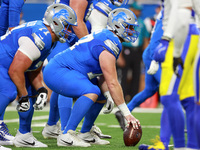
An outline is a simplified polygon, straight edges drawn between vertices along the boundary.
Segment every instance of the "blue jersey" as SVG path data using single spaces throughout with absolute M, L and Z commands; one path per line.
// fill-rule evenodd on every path
M 122 47 L 121 43 L 118 37 L 112 32 L 107 29 L 103 29 L 102 31 L 95 32 L 84 37 L 79 40 L 76 44 L 64 51 L 58 54 L 52 59 L 62 66 L 75 70 L 76 70 L 90 78 L 95 74 L 101 74 L 102 72 L 99 62 L 99 56 L 103 50 L 107 50 L 114 55 L 117 59 L 121 51 Z
M 30 66 L 28 70 L 34 70 L 40 67 L 43 62 L 45 59 L 49 54 L 51 50 L 52 44 L 52 40 L 51 35 L 49 31 L 42 21 L 31 21 L 33 22 L 29 22 L 16 27 L 12 30 L 0 38 L 0 58 L 4 58 L 5 59 L 0 59 L 0 64 L 4 67 L 8 69 L 19 47 L 18 42 L 19 38 L 24 36 L 29 38 L 33 41 L 40 51 L 41 55 L 40 56 L 37 60 L 33 61 L 31 66 Z

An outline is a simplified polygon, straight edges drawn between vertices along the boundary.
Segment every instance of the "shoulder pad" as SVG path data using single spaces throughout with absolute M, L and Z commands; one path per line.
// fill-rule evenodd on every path
M 116 57 L 119 55 L 119 51 L 120 51 L 118 47 L 116 46 L 118 45 L 109 39 L 108 39 L 104 41 L 104 43 L 109 49 L 110 47 L 110 51 L 111 49 L 114 53 Z
M 102 2 L 99 2 L 95 4 L 94 8 L 95 8 L 100 11 L 104 13 L 108 16 L 108 15 L 112 10 L 113 9 L 108 6 L 110 5 L 107 5 Z
M 45 44 L 42 39 L 42 37 L 37 35 L 36 33 L 32 33 L 32 35 L 34 39 L 36 46 L 38 46 L 39 49 L 42 50 L 44 49 Z

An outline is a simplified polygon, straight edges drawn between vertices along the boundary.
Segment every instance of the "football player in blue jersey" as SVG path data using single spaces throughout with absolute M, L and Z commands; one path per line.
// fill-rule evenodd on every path
M 89 23 L 91 23 L 92 32 L 96 30 L 102 29 L 106 28 L 107 20 L 108 13 L 117 6 L 124 5 L 128 4 L 126 0 L 119 2 L 116 0 L 112 1 L 108 0 L 96 0 L 91 4 L 92 0 L 85 0 L 80 3 L 76 3 L 75 4 L 76 0 L 57 0 L 54 2 L 64 3 L 71 6 L 75 11 L 77 15 L 78 19 L 77 17 L 78 26 L 74 27 L 73 28 L 76 35 L 78 35 L 78 39 L 82 37 L 88 33 L 85 29 L 85 28 L 79 26 L 80 24 L 84 24 L 84 21 L 89 20 Z M 42 132 L 43 137 L 46 138 L 57 138 L 60 132 L 60 126 L 58 121 L 60 117 L 61 125 L 61 130 L 63 131 L 68 121 L 71 111 L 72 107 L 73 99 L 68 97 L 63 96 L 53 91 L 52 94 L 51 99 L 58 99 L 56 100 L 50 100 L 50 110 L 48 122 L 46 124 Z M 106 113 L 110 113 L 114 107 L 114 103 L 110 95 L 109 91 L 105 91 L 104 96 L 106 97 L 107 101 L 100 101 L 102 102 L 96 106 L 100 112 L 104 104 L 106 102 L 106 107 L 107 109 L 103 112 Z M 67 42 L 64 44 L 57 43 L 59 44 L 54 48 L 54 52 L 49 55 L 48 60 L 49 60 L 56 54 L 70 46 L 72 44 Z M 112 138 L 110 137 L 112 136 L 103 134 L 99 128 L 95 125 L 92 126 L 91 133 L 92 131 L 96 134 L 101 138 Z M 84 123 L 82 127 L 82 131 L 88 132 L 88 127 Z M 93 118 L 91 115 L 91 118 L 87 118 L 85 122 L 92 122 L 89 120 Z M 86 28 L 90 33 L 90 26 Z M 98 139 L 98 143 L 96 144 L 100 144 L 101 139 Z M 98 115 L 97 111 L 96 113 L 96 117 Z M 98 21 L 96 18 L 98 15 Z M 88 25 L 88 22 L 86 22 L 86 25 Z M 65 103 L 67 99 L 68 103 Z M 104 142 L 102 141 L 102 144 L 106 143 Z M 96 140 L 97 142 L 97 137 Z
M 19 118 L 20 120 L 19 129 L 13 141 L 8 139 L 7 138 L 6 130 L 4 128 L 5 136 L 0 139 L 1 142 L 8 141 L 18 147 L 47 147 L 47 145 L 40 142 L 36 140 L 31 131 L 31 122 L 34 110 L 34 109 L 39 110 L 43 108 L 47 100 L 47 91 L 44 85 L 43 78 L 41 70 L 43 63 L 45 59 L 49 54 L 54 46 L 56 45 L 56 41 L 64 42 L 69 41 L 73 39 L 75 35 L 71 31 L 71 27 L 77 24 L 77 18 L 75 13 L 73 9 L 67 5 L 61 4 L 53 4 L 48 7 L 46 11 L 44 16 L 43 21 L 38 20 L 26 23 L 16 27 L 3 36 L 1 36 L 0 43 L 0 65 L 1 72 L 0 79 L 1 79 L 0 88 L 2 89 L 0 93 L 1 98 L 0 105 L 0 119 L 3 123 L 4 112 L 9 103 L 13 101 L 16 98 L 17 94 L 19 98 L 17 108 L 19 112 Z
M 58 121 L 60 118 L 61 124 L 61 130 L 64 130 L 71 112 L 73 101 L 73 99 L 60 95 L 52 90 L 52 93 L 50 99 L 50 108 L 49 117 L 47 122 L 42 132 L 43 137 L 46 138 L 57 138 L 60 132 L 60 125 Z M 55 0 L 55 3 L 65 4 L 73 8 L 74 11 L 76 12 L 78 25 L 74 29 L 73 27 L 74 32 L 77 36 L 75 37 L 73 41 L 62 43 L 58 42 L 53 51 L 47 58 L 48 61 L 55 56 L 55 55 L 71 46 L 80 38 L 88 34 L 88 30 L 84 21 L 84 16 L 88 6 L 89 5 L 91 0 L 81 0 L 83 1 L 75 0 Z M 68 101 L 68 103 L 65 102 Z
M 10 30 L 14 27 L 19 25 L 20 21 L 20 14 L 22 10 L 22 8 L 26 0 L 2 0 L 0 10 L 1 21 L 0 24 L 0 36 L 4 35 L 8 29 Z
M 148 46 L 144 51 L 142 57 L 143 55 L 143 61 L 145 65 L 145 86 L 144 90 L 135 95 L 127 105 L 130 111 L 133 111 L 134 108 L 137 107 L 148 98 L 152 96 L 158 91 L 160 82 L 160 74 L 161 72 L 160 67 L 156 74 L 152 75 L 150 75 L 147 73 L 150 67 L 151 62 L 153 58 L 152 58 L 154 51 L 156 47 L 159 43 L 163 33 L 162 26 L 162 17 L 163 11 L 161 11 L 157 18 L 156 23 L 152 32 L 152 34 L 150 42 Z M 125 128 L 125 124 L 126 124 L 124 119 L 123 116 L 120 111 L 116 111 L 115 115 L 123 131 Z
M 45 68 L 43 73 L 45 82 L 48 87 L 54 91 L 64 96 L 75 98 L 77 99 L 74 105 L 66 127 L 63 133 L 57 137 L 57 146 L 75 146 L 86 147 L 90 146 L 89 142 L 95 141 L 93 137 L 85 137 L 82 132 L 77 135 L 75 130 L 82 119 L 84 118 L 90 117 L 94 111 L 98 97 L 108 88 L 115 103 L 123 113 L 129 124 L 132 123 L 135 129 L 140 125 L 139 121 L 132 116 L 124 101 L 122 90 L 117 78 L 116 67 L 116 61 L 122 48 L 121 42 L 126 41 L 134 42 L 138 38 L 138 33 L 133 28 L 138 24 L 135 16 L 129 9 L 119 8 L 112 11 L 109 16 L 107 29 L 99 30 L 88 35 L 82 38 L 75 44 L 71 47 L 58 54 L 52 58 Z M 100 87 L 92 83 L 91 79 L 97 76 L 103 81 Z M 91 128 L 97 116 L 87 125 Z M 56 80 L 58 82 L 52 82 Z M 84 140 L 88 140 L 88 142 L 84 141 Z

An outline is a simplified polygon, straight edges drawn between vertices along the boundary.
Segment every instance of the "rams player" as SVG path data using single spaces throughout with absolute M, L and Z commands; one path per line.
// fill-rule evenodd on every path
M 181 45 L 181 41 L 185 41 L 180 39 L 180 43 L 176 44 L 180 36 L 177 37 L 178 33 L 172 36 L 174 36 L 174 48 L 172 41 L 168 46 L 169 35 L 171 35 L 169 31 L 170 28 L 164 28 L 166 32 L 164 32 L 164 36 L 162 38 L 161 43 L 157 48 L 157 55 L 154 56 L 157 61 L 161 61 L 166 60 L 162 65 L 162 69 L 160 89 L 161 101 L 164 106 L 164 108 L 167 112 L 169 118 L 169 122 L 172 133 L 174 140 L 175 148 L 180 149 L 185 147 L 184 136 L 184 118 L 183 114 L 181 110 L 182 109 L 178 100 L 179 98 L 183 106 L 186 111 L 187 119 L 188 138 L 188 142 L 187 147 L 193 149 L 197 149 L 197 142 L 195 141 L 193 127 L 194 99 L 194 95 L 192 77 L 192 65 L 194 61 L 194 57 L 196 53 L 198 38 L 197 39 L 198 32 L 196 27 L 193 23 L 190 28 L 189 36 L 184 43 L 184 49 Z M 183 6 L 179 12 L 180 17 L 184 17 L 180 14 L 185 13 L 185 17 L 191 16 L 191 12 L 189 8 L 191 8 L 191 4 L 187 1 L 185 6 L 189 6 L 185 9 Z M 184 69 L 182 74 L 181 68 L 176 68 L 176 63 L 180 60 L 184 60 Z M 181 57 L 174 57 L 174 59 L 171 57 L 176 55 L 177 49 L 183 49 L 183 53 Z M 190 17 L 186 22 L 186 24 L 182 25 L 182 29 L 187 28 L 187 22 L 190 22 Z M 177 121 L 177 115 L 179 115 L 178 120 L 180 121 Z M 163 56 L 159 58 L 159 55 L 163 55 Z M 182 23 L 179 19 L 180 24 Z M 183 36 L 185 34 L 183 31 Z M 167 52 L 165 56 L 166 49 Z M 178 29 L 177 27 L 178 32 L 180 32 Z M 174 69 L 175 75 L 173 72 Z

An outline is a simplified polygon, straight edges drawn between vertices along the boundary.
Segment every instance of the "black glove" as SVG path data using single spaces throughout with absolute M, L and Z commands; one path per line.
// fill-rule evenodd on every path
M 174 56 L 173 61 L 173 67 L 174 73 L 178 76 L 176 77 L 180 77 L 180 75 L 178 73 L 178 67 L 180 64 L 183 70 L 183 62 L 181 58 L 182 57 L 175 58 Z
M 42 110 L 46 104 L 47 103 L 48 95 L 47 97 L 48 93 L 48 92 L 46 88 L 44 87 L 42 87 L 37 90 L 38 94 L 37 99 L 34 105 L 34 108 L 37 110 Z
M 16 106 L 17 111 L 21 112 L 25 112 L 29 110 L 30 108 L 30 104 L 29 100 L 28 95 L 24 96 L 23 96 L 19 98 L 18 102 L 17 107 Z

